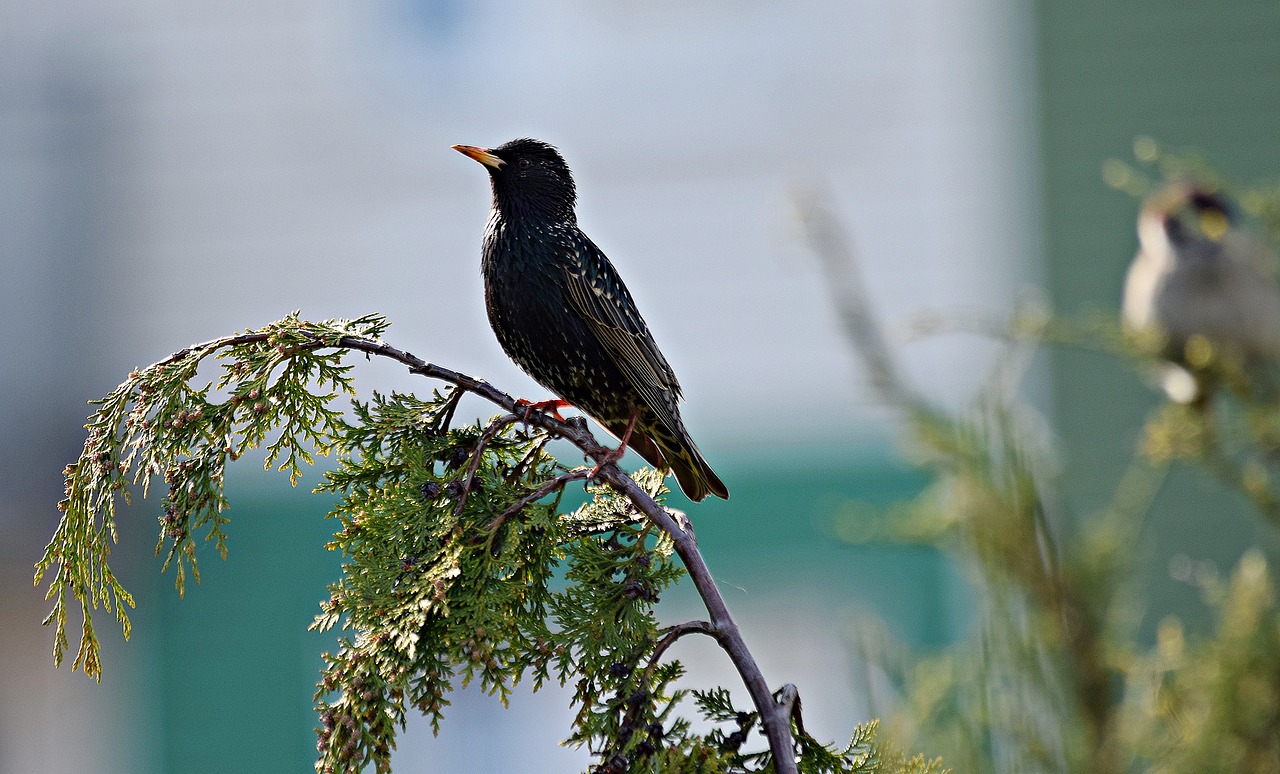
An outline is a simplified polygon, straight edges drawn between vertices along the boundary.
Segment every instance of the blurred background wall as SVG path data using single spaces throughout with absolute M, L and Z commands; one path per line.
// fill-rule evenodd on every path
M 30 568 L 55 525 L 62 466 L 76 455 L 87 400 L 104 394 L 130 371 L 192 342 L 272 321 L 297 308 L 312 319 L 385 312 L 396 345 L 532 398 L 543 393 L 503 357 L 484 320 L 477 261 L 489 197 L 484 172 L 448 148 L 534 135 L 561 146 L 580 183 L 580 222 L 618 265 L 686 389 L 686 420 L 735 497 L 696 508 L 700 537 L 769 679 L 799 684 L 813 731 L 838 738 L 867 713 L 851 684 L 847 633 L 856 612 L 876 610 L 912 645 L 942 645 L 964 630 L 964 604 L 952 568 L 931 550 L 838 545 L 827 526 L 834 509 L 851 498 L 880 503 L 915 492 L 921 481 L 896 461 L 890 419 L 877 407 L 839 333 L 819 273 L 794 231 L 786 196 L 794 184 L 823 185 L 852 233 L 872 298 L 894 332 L 922 312 L 1007 314 L 1018 291 L 1043 279 L 1057 305 L 1113 307 L 1132 244 L 1133 203 L 1104 188 L 1097 170 L 1141 133 L 1203 149 L 1233 173 L 1275 173 L 1279 11 L 1273 2 L 1125 4 L 977 0 L 511 4 L 485 0 L 171 3 L 54 1 L 0 7 L 0 315 L 8 340 L 0 381 L 0 772 L 307 771 L 313 752 L 311 693 L 327 639 L 304 631 L 338 565 L 324 550 L 324 504 L 243 464 L 232 482 L 231 559 L 204 558 L 204 582 L 180 602 L 152 556 L 154 502 L 132 508 L 123 521 L 118 573 L 140 599 L 131 644 L 101 620 L 107 663 L 102 686 L 52 665 L 41 590 L 30 587 Z M 562 696 L 518 696 L 510 713 L 488 698 L 461 693 L 440 739 L 411 723 L 397 760 L 417 771 L 561 769 L 584 766 L 584 756 L 555 747 L 569 725 Z M 977 386 L 992 346 L 975 338 L 943 336 L 904 348 L 909 374 L 940 401 L 959 406 Z M 1068 359 L 1050 367 L 1053 414 L 1066 426 L 1100 404 L 1111 427 L 1135 428 L 1149 393 L 1125 377 L 1079 385 Z M 698 686 L 734 680 L 717 653 L 681 642 Z M 1068 439 L 1072 465 L 1106 465 L 1092 428 Z M 365 389 L 424 389 L 392 368 L 363 366 Z M 694 605 L 675 599 L 672 620 Z

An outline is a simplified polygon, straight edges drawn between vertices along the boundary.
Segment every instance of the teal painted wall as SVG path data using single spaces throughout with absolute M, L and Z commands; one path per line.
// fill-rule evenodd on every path
M 330 498 L 311 494 L 305 482 L 293 491 L 282 473 L 272 476 L 249 470 L 232 473 L 228 560 L 223 562 L 209 545 L 200 557 L 201 584 L 188 583 L 184 599 L 174 592 L 172 572 L 155 579 L 151 596 L 158 609 L 150 637 L 160 637 L 155 651 L 151 726 L 159 748 L 160 772 L 173 773 L 310 771 L 316 757 L 312 698 L 322 665 L 319 653 L 332 647 L 336 635 L 307 632 L 320 602 L 327 598 L 326 585 L 339 577 L 340 557 L 322 548 L 333 533 L 333 523 L 324 518 Z

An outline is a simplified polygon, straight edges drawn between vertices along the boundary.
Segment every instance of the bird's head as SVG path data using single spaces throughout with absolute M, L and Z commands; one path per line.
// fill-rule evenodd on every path
M 465 145 L 453 145 L 454 149 L 481 163 L 490 174 L 495 206 L 508 217 L 532 216 L 573 219 L 576 191 L 570 170 L 558 150 L 550 144 L 532 138 L 523 138 L 510 141 L 492 149 Z
M 1138 229 L 1140 240 L 1144 246 L 1172 243 L 1176 245 L 1195 239 L 1221 240 L 1231 226 L 1233 218 L 1230 205 L 1220 189 L 1197 183 L 1174 183 L 1155 193 L 1144 202 L 1139 218 Z

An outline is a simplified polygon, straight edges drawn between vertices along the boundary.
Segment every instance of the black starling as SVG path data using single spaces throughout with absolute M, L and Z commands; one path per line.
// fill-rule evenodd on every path
M 576 190 L 569 168 L 555 147 L 535 139 L 516 139 L 493 149 L 456 145 L 452 147 L 484 165 L 490 175 L 494 201 L 483 240 L 482 270 L 489 319 L 503 349 L 523 370 L 566 402 L 592 417 L 652 465 L 673 471 L 683 492 L 696 502 L 711 494 L 728 499 L 728 491 L 703 458 L 685 428 L 677 406 L 682 393 L 675 375 L 657 346 L 624 283 L 606 256 L 578 227 L 575 214 Z

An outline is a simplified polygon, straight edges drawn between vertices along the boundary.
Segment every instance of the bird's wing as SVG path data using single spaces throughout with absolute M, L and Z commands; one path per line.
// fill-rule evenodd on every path
M 1229 319 L 1238 329 L 1232 331 L 1247 354 L 1274 359 L 1280 357 L 1280 295 L 1275 284 L 1249 263 L 1235 266 L 1228 280 L 1230 284 L 1223 292 L 1223 303 L 1232 305 L 1229 310 L 1223 310 L 1220 317 Z
M 680 398 L 680 387 L 673 371 L 658 347 L 620 277 L 605 255 L 585 236 L 573 246 L 578 258 L 566 268 L 568 301 L 587 323 L 594 334 L 654 412 L 677 428 L 679 423 L 674 414 L 674 402 Z

